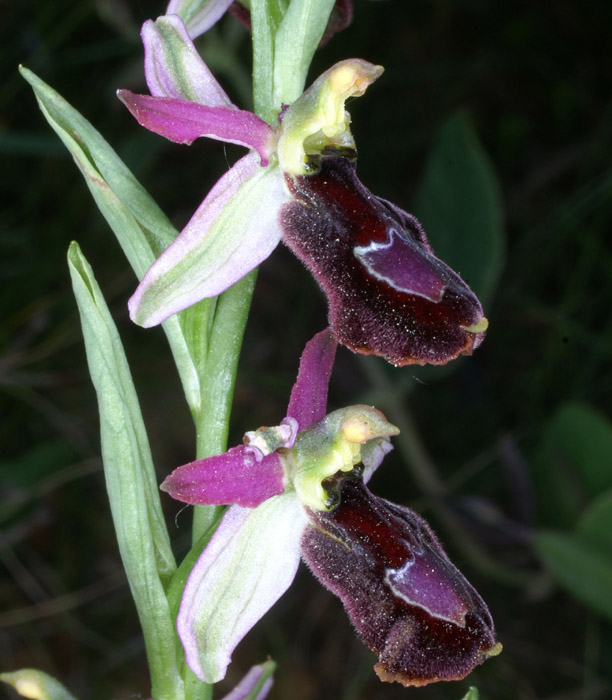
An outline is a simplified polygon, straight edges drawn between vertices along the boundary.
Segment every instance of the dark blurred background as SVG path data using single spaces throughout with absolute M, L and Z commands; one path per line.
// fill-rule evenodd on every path
M 482 293 L 491 330 L 480 350 L 446 368 L 395 368 L 340 350 L 330 392 L 330 409 L 357 402 L 376 403 L 403 432 L 371 486 L 376 493 L 417 509 L 431 521 L 452 558 L 489 603 L 505 651 L 462 682 L 412 689 L 380 684 L 370 669 L 375 659 L 355 637 L 338 601 L 302 569 L 293 588 L 238 648 L 226 687 L 269 653 L 279 662 L 274 700 L 460 699 L 471 684 L 489 699 L 591 700 L 612 697 L 612 430 L 609 419 L 612 378 L 612 254 L 609 246 L 612 211 L 611 2 L 492 3 L 481 0 L 355 0 L 355 21 L 316 55 L 311 79 L 338 60 L 356 55 L 385 66 L 386 72 L 364 97 L 348 104 L 360 153 L 359 176 L 373 192 L 421 215 L 435 248 Z M 0 419 L 0 629 L 1 671 L 35 666 L 61 679 L 78 698 L 146 698 L 149 691 L 142 643 L 111 526 L 100 464 L 96 408 L 65 259 L 68 242 L 76 239 L 91 262 L 124 340 L 144 412 L 160 477 L 194 456 L 194 432 L 162 333 L 132 327 L 125 309 L 136 280 L 68 154 L 45 122 L 16 66 L 21 62 L 56 89 L 99 129 L 179 228 L 241 150 L 202 140 L 190 148 L 173 145 L 139 128 L 113 95 L 118 87 L 144 90 L 140 23 L 163 12 L 164 4 L 129 0 L 4 1 L 0 61 L 0 149 L 2 160 Z M 261 268 L 238 377 L 232 435 L 282 419 L 303 343 L 325 325 L 325 300 L 296 260 L 281 246 Z M 234 101 L 249 108 L 249 34 L 230 16 L 197 43 Z M 179 554 L 188 540 L 189 514 L 168 499 L 163 501 Z

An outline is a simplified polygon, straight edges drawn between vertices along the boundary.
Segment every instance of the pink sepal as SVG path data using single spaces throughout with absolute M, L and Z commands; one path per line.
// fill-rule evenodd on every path
M 145 77 L 152 96 L 161 97 L 181 98 L 212 107 L 219 106 L 235 108 L 231 101 L 201 57 L 194 45 L 181 18 L 176 15 L 160 16 L 155 22 L 148 20 L 142 25 L 141 36 L 145 51 Z
M 177 630 L 185 651 L 186 661 L 193 672 L 206 682 L 214 683 L 224 678 L 235 646 L 287 589 L 293 580 L 300 561 L 300 539 L 306 523 L 304 511 L 294 492 L 270 498 L 254 510 L 233 506 L 229 509 L 192 570 L 185 587 L 177 620 Z
M 276 136 L 274 131 L 268 124 L 251 112 L 222 106 L 211 107 L 182 99 L 135 94 L 127 90 L 118 90 L 117 95 L 136 119 L 140 125 L 176 143 L 190 144 L 199 137 L 206 137 L 248 147 L 257 151 L 261 158 L 262 165 L 266 166 L 275 148 Z
M 177 500 L 193 505 L 215 505 L 236 504 L 243 507 L 254 508 L 269 498 L 284 492 L 285 484 L 283 469 L 279 455 L 275 451 L 258 461 L 252 450 L 244 444 L 231 449 L 225 453 L 189 463 L 179 467 L 172 472 L 161 485 L 161 489 Z
M 303 430 L 313 423 L 323 419 L 326 413 L 328 386 L 334 362 L 337 344 L 330 330 L 327 329 L 318 333 L 307 343 L 301 356 L 297 380 L 292 388 L 287 415 L 297 420 L 300 430 Z
M 128 304 L 132 320 L 146 328 L 157 325 L 173 314 L 194 304 L 202 299 L 220 294 L 268 257 L 280 241 L 281 233 L 278 218 L 279 209 L 289 198 L 279 168 L 260 168 L 256 154 L 251 153 L 241 159 L 217 182 L 178 237 L 149 268 Z

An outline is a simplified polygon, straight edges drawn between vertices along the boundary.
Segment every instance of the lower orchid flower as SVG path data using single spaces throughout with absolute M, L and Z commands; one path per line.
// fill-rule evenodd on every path
M 354 406 L 325 415 L 328 383 L 337 346 L 330 331 L 323 331 L 306 344 L 284 422 L 273 428 L 261 428 L 246 434 L 244 444 L 220 455 L 178 467 L 161 486 L 176 499 L 192 504 L 231 504 L 186 582 L 176 624 L 190 668 L 205 682 L 222 680 L 236 644 L 290 586 L 302 556 L 321 583 L 340 597 L 359 635 L 380 657 L 375 669 L 382 679 L 412 685 L 462 678 L 476 665 L 498 652 L 492 619 L 482 599 L 452 564 L 426 522 L 410 510 L 373 496 L 364 485 L 392 447 L 389 438 L 399 432 L 380 412 L 370 406 Z
M 122 89 L 117 93 L 141 125 L 176 142 L 189 144 L 201 136 L 244 145 L 253 151 L 238 161 L 214 186 L 181 233 L 149 269 L 129 303 L 131 318 L 147 328 L 204 298 L 219 294 L 266 259 L 282 239 L 309 269 L 328 298 L 330 326 L 337 340 L 356 352 L 379 355 L 398 366 L 415 363 L 443 364 L 461 354 L 468 354 L 481 343 L 488 324 L 478 300 L 463 280 L 434 254 L 417 219 L 392 204 L 374 196 L 358 181 L 355 170 L 356 150 L 344 105 L 346 98 L 362 95 L 384 70 L 361 59 L 344 60 L 325 72 L 291 105 L 278 105 L 278 122 L 272 125 L 232 104 L 198 54 L 179 16 L 169 15 L 143 25 L 146 79 L 152 95 L 138 95 Z

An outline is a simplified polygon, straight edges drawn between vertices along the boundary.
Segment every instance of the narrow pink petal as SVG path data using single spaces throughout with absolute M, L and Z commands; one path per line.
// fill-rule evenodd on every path
M 282 494 L 285 488 L 283 468 L 278 453 L 272 452 L 258 462 L 252 450 L 245 445 L 240 445 L 223 454 L 192 462 L 179 467 L 172 472 L 161 485 L 161 489 L 176 499 L 192 505 L 218 505 L 235 504 L 245 507 L 254 508 L 272 496 Z
M 155 22 L 148 20 L 143 24 L 141 35 L 145 50 L 145 73 L 148 87 L 153 96 L 184 99 L 212 107 L 219 106 L 234 107 L 230 100 L 198 53 L 181 18 L 176 15 L 159 17 Z
M 227 512 L 193 569 L 186 583 L 177 619 L 177 631 L 184 647 L 187 662 L 192 671 L 205 682 L 214 683 L 224 678 L 236 645 L 287 589 L 293 580 L 300 561 L 300 539 L 305 526 L 305 514 L 294 492 L 271 498 L 254 510 L 233 506 Z
M 292 390 L 287 411 L 287 415 L 297 420 L 301 431 L 325 417 L 327 405 L 328 386 L 334 362 L 337 344 L 330 330 L 326 329 L 316 335 L 307 343 L 301 356 L 298 376 Z
M 202 7 L 202 3 L 191 0 L 170 0 L 166 12 L 168 14 L 180 14 L 183 18 L 192 39 L 204 33 L 218 21 L 226 11 L 231 4 L 233 0 L 211 0 Z M 197 11 L 193 11 L 192 8 L 197 8 Z
M 274 662 L 269 661 L 264 664 L 253 666 L 231 692 L 225 696 L 222 700 L 245 700 L 254 690 L 264 673 L 270 673 L 269 666 L 274 667 Z M 264 682 L 254 698 L 251 700 L 264 700 L 267 696 L 273 684 L 273 678 L 270 674 Z
M 251 112 L 219 106 L 211 107 L 182 99 L 149 96 L 135 94 L 127 90 L 118 90 L 117 95 L 137 120 L 140 125 L 177 143 L 190 144 L 199 137 L 206 137 L 237 144 L 256 150 L 261 157 L 262 165 L 267 165 L 269 157 L 274 152 L 276 133 L 268 124 Z
M 157 325 L 173 314 L 207 297 L 215 296 L 229 287 L 268 257 L 280 240 L 281 234 L 278 216 L 279 209 L 289 198 L 279 168 L 260 168 L 256 154 L 249 154 L 236 163 L 215 185 L 180 235 L 162 254 L 148 270 L 128 304 L 132 320 L 145 327 Z

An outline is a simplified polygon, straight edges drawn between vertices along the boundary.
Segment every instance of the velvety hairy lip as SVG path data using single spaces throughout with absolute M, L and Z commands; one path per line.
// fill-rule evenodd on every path
M 459 275 L 434 255 L 421 226 L 415 218 L 394 205 L 371 194 L 357 178 L 353 161 L 339 156 L 323 156 L 319 173 L 301 176 L 284 175 L 293 198 L 281 207 L 281 221 L 283 240 L 311 272 L 328 298 L 330 324 L 338 341 L 356 352 L 379 355 L 397 366 L 412 364 L 444 364 L 462 354 L 470 354 L 481 342 L 488 324 L 478 299 Z
M 341 599 L 348 615 L 361 638 L 380 658 L 374 669 L 382 681 L 395 681 L 407 686 L 418 686 L 441 680 L 461 680 L 477 665 L 501 651 L 501 645 L 496 643 L 493 621 L 485 603 L 457 568 L 452 564 L 426 521 L 411 510 L 372 495 L 360 478 L 340 477 L 335 480 L 340 504 L 330 512 L 310 512 L 310 523 L 302 537 L 302 556 L 320 582 Z

